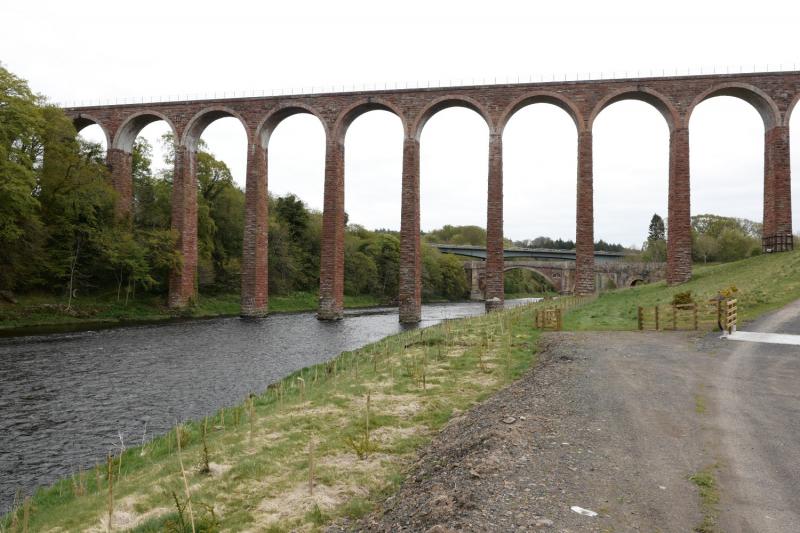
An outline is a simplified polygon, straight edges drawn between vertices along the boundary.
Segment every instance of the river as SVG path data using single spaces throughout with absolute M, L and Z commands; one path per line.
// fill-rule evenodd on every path
M 0 513 L 10 510 L 17 489 L 29 494 L 35 489 L 103 460 L 109 451 L 119 452 L 121 441 L 128 447 L 164 433 L 181 421 L 200 418 L 215 413 L 220 408 L 238 403 L 248 394 L 262 392 L 268 385 L 301 368 L 328 360 L 345 351 L 352 350 L 408 328 L 398 323 L 396 307 L 351 311 L 339 322 L 319 322 L 313 313 L 277 314 L 258 320 L 223 318 L 175 322 L 92 331 L 0 339 Z M 430 326 L 443 320 L 483 314 L 483 302 L 423 305 L 421 327 Z M 531 300 L 508 301 L 509 306 Z

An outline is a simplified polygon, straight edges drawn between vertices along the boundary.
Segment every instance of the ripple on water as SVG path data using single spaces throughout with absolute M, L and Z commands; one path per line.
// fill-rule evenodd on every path
M 226 318 L 126 327 L 117 329 L 0 339 L 0 513 L 8 510 L 18 488 L 30 492 L 37 486 L 46 485 L 82 467 L 90 467 L 120 444 L 120 434 L 126 444 L 140 442 L 146 423 L 147 436 L 165 433 L 179 421 L 200 418 L 239 401 L 251 392 L 258 392 L 295 370 L 331 359 L 343 351 L 352 350 L 408 328 L 398 323 L 395 308 L 348 311 L 343 321 L 321 322 L 311 313 L 274 315 L 258 320 Z M 482 314 L 483 302 L 423 306 L 422 327 L 432 325 L 444 320 Z

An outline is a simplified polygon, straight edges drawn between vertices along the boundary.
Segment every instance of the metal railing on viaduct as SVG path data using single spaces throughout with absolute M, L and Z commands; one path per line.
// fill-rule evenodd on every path
M 164 119 L 177 139 L 172 200 L 172 226 L 176 231 L 183 264 L 170 276 L 169 305 L 184 307 L 195 295 L 197 258 L 197 202 L 195 160 L 198 140 L 206 127 L 221 117 L 237 117 L 247 133 L 246 213 L 242 270 L 242 315 L 260 315 L 267 311 L 267 161 L 270 135 L 282 120 L 299 112 L 317 116 L 326 132 L 325 181 L 318 318 L 335 319 L 342 317 L 344 278 L 344 138 L 349 125 L 361 114 L 375 109 L 390 111 L 399 117 L 404 127 L 401 216 L 400 321 L 412 322 L 420 319 L 421 293 L 419 170 L 420 166 L 420 134 L 427 121 L 437 112 L 454 105 L 472 109 L 482 116 L 489 128 L 486 285 L 487 308 L 503 305 L 503 129 L 512 115 L 526 105 L 543 102 L 556 105 L 570 115 L 578 131 L 576 246 L 576 293 L 583 294 L 595 292 L 592 137 L 593 121 L 606 106 L 622 100 L 641 100 L 654 106 L 663 116 L 669 128 L 668 258 L 667 279 L 672 285 L 690 280 L 692 263 L 690 212 L 689 119 L 696 106 L 708 98 L 723 95 L 738 97 L 755 106 L 765 125 L 763 232 L 765 252 L 792 249 L 789 137 L 789 116 L 800 98 L 800 72 L 764 73 L 536 83 L 224 99 L 68 108 L 77 130 L 96 123 L 104 130 L 108 143 L 108 163 L 119 200 L 118 215 L 129 216 L 132 204 L 132 149 L 135 138 L 148 123 Z

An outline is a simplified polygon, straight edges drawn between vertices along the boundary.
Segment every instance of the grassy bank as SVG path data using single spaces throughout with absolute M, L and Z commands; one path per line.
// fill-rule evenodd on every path
M 114 293 L 83 296 L 73 300 L 68 311 L 66 300 L 47 294 L 20 295 L 16 304 L 0 302 L 0 330 L 39 326 L 50 326 L 92 324 L 120 324 L 132 322 L 155 321 L 181 317 L 192 318 L 232 315 L 238 315 L 240 311 L 240 297 L 238 293 L 210 295 L 200 295 L 194 305 L 187 309 L 178 312 L 167 308 L 165 296 L 148 295 L 125 301 L 118 301 Z M 270 301 L 270 312 L 289 312 L 315 310 L 317 306 L 317 293 L 299 292 L 284 296 L 271 296 Z M 345 307 L 368 307 L 382 304 L 376 297 L 368 296 L 345 296 Z
M 302 370 L 235 407 L 223 410 L 205 420 L 189 423 L 111 460 L 38 492 L 26 506 L 1 522 L 7 530 L 13 520 L 20 529 L 26 516 L 30 531 L 105 530 L 111 508 L 113 528 L 137 531 L 188 530 L 192 515 L 198 532 L 216 528 L 257 531 L 282 531 L 294 528 L 314 529 L 336 517 L 359 517 L 399 483 L 417 449 L 456 413 L 461 412 L 519 376 L 535 359 L 537 332 L 530 328 L 535 305 L 406 332 L 341 356 L 331 362 Z
M 734 285 L 739 289 L 735 295 L 739 304 L 739 322 L 753 319 L 766 312 L 777 309 L 800 298 L 800 251 L 765 255 L 730 263 L 695 267 L 692 281 L 670 288 L 663 282 L 603 293 L 595 301 L 567 314 L 564 323 L 565 329 L 582 330 L 629 330 L 637 328 L 637 306 L 653 306 L 657 304 L 670 304 L 675 293 L 691 291 L 695 301 L 704 306 L 718 291 Z
M 507 300 L 529 298 L 548 298 L 557 297 L 559 293 L 551 292 L 537 292 L 535 293 L 505 293 L 503 297 Z

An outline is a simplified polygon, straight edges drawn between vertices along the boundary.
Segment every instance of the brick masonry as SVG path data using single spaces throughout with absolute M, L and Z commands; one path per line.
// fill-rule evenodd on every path
M 118 196 L 115 206 L 115 213 L 118 218 L 127 218 L 131 215 L 131 211 L 133 199 L 132 166 L 132 154 L 121 149 L 110 148 L 107 152 L 106 162 L 111 176 L 112 185 Z
M 486 311 L 502 309 L 504 303 L 503 248 L 503 171 L 502 148 L 502 135 L 498 133 L 491 133 L 489 144 L 489 163 L 487 201 L 487 225 L 486 290 Z
M 245 220 L 241 277 L 242 288 L 241 295 L 241 316 L 260 316 L 266 314 L 268 303 L 268 270 L 267 266 L 268 202 L 267 151 L 257 143 L 250 143 L 248 147 L 247 172 L 245 198 Z
M 177 248 L 181 255 L 181 265 L 170 273 L 168 303 L 171 308 L 181 308 L 190 304 L 196 295 L 196 282 L 198 255 L 197 242 L 197 184 L 195 170 L 196 152 L 185 146 L 178 146 L 175 152 L 175 170 L 173 180 L 171 217 L 173 230 L 177 233 Z
M 78 129 L 98 123 L 109 141 L 108 161 L 119 196 L 118 214 L 130 213 L 132 198 L 129 154 L 135 137 L 151 121 L 166 120 L 178 140 L 172 222 L 183 259 L 182 266 L 170 278 L 170 305 L 181 307 L 195 297 L 196 245 L 196 180 L 194 176 L 193 149 L 204 128 L 219 117 L 232 116 L 241 121 L 248 136 L 247 208 L 242 283 L 242 314 L 259 315 L 267 311 L 266 205 L 266 153 L 270 134 L 282 120 L 296 113 L 309 113 L 319 118 L 327 137 L 319 318 L 336 319 L 342 316 L 344 233 L 344 138 L 348 125 L 364 112 L 380 108 L 398 115 L 405 130 L 402 191 L 400 312 L 402 321 L 416 321 L 419 317 L 421 277 L 419 254 L 419 138 L 426 121 L 440 110 L 454 106 L 471 108 L 485 119 L 490 130 L 489 171 L 487 178 L 488 292 L 502 304 L 502 271 L 496 264 L 502 233 L 502 132 L 511 115 L 526 105 L 541 102 L 555 104 L 570 115 L 578 130 L 577 201 L 576 239 L 577 247 L 576 291 L 583 294 L 596 291 L 593 246 L 592 124 L 599 113 L 610 104 L 627 99 L 645 100 L 661 112 L 670 128 L 669 236 L 667 278 L 671 284 L 685 281 L 691 277 L 690 188 L 688 153 L 689 120 L 695 107 L 705 99 L 721 95 L 734 96 L 749 102 L 761 114 L 765 127 L 764 212 L 764 240 L 791 234 L 791 190 L 788 129 L 791 112 L 800 98 L 800 72 L 691 76 L 377 91 L 101 106 L 66 109 Z
M 404 140 L 403 155 L 401 215 L 401 239 L 399 285 L 399 305 L 400 321 L 406 323 L 414 323 L 421 320 L 421 291 L 422 287 L 421 276 L 420 223 L 420 184 L 419 180 L 420 148 L 419 141 L 413 137 L 408 137 Z
M 689 133 L 688 128 L 675 128 L 670 132 L 669 173 L 668 232 L 667 253 L 668 257 L 667 280 L 669 284 L 681 283 L 691 279 L 692 259 L 689 158 Z

